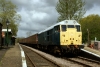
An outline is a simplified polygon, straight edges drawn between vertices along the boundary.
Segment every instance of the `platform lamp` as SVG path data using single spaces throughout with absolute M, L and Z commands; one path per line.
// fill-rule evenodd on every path
M 8 27 L 9 23 L 8 18 L 6 22 L 7 26 L 7 48 L 8 46 Z

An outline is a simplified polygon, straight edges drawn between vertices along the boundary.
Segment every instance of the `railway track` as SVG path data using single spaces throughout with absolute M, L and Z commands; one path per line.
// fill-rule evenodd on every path
M 59 59 L 59 57 L 55 57 L 51 55 L 47 54 L 46 56 L 46 53 L 33 49 L 35 51 L 35 52 L 31 52 L 33 51 L 31 50 L 27 50 L 24 46 L 23 50 L 24 49 L 27 56 L 26 60 L 29 56 L 30 60 L 29 59 L 27 60 L 32 61 L 30 63 L 28 62 L 26 63 L 30 66 L 27 67 L 100 67 L 100 62 L 98 61 L 93 60 L 79 56 L 71 58 L 64 57 L 60 57 Z M 37 54 L 37 53 L 42 54 L 45 56 L 42 56 L 47 58 L 46 61 L 43 60 L 44 58 L 43 59 L 39 58 L 39 60 L 37 55 L 39 54 Z M 35 56 L 34 53 L 35 53 L 36 52 L 37 56 L 36 54 Z M 47 59 L 51 60 L 49 61 L 49 63 Z M 42 55 L 41 56 L 39 55 L 41 58 Z M 35 60 L 32 59 L 36 58 L 35 59 Z M 34 64 L 31 64 L 32 63 Z M 48 64 L 50 65 L 47 65 Z
M 61 67 L 57 65 L 43 57 L 35 52 L 34 52 L 31 50 L 25 47 L 23 47 L 26 57 L 28 67 Z
M 90 59 L 79 56 L 78 57 L 74 58 L 76 57 L 72 58 L 67 58 L 65 57 L 64 59 L 72 62 L 80 65 L 84 67 L 100 67 L 100 62 L 98 61 L 97 61 Z

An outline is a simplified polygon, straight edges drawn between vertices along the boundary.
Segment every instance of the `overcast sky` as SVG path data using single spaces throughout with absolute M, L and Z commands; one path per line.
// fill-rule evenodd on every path
M 31 32 L 31 34 L 34 34 L 42 30 L 43 30 L 49 26 L 56 23 L 58 16 L 58 14 L 56 10 L 55 9 L 56 4 L 58 0 L 11 0 L 18 8 L 17 13 L 21 15 L 21 19 L 22 19 L 18 28 L 17 38 L 18 37 L 26 37 L 28 36 L 27 32 Z M 99 14 L 100 16 L 100 0 L 85 0 L 86 2 L 85 8 L 86 10 L 86 14 L 83 16 L 87 16 L 91 14 Z

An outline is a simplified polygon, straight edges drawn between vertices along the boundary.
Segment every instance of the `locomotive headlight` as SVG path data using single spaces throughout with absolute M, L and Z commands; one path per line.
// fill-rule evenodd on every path
M 64 33 L 62 36 L 65 37 Z

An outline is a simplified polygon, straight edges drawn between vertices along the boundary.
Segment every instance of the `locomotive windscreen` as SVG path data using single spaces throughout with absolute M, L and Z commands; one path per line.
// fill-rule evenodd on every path
M 68 25 L 68 28 L 75 28 L 74 25 Z
M 66 25 L 62 25 L 61 28 L 62 26 L 62 31 L 66 31 L 67 30 L 66 27 L 67 29 Z

